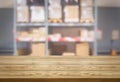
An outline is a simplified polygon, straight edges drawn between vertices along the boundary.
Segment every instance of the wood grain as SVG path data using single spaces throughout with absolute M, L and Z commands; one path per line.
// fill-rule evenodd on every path
M 55 71 L 53 70 L 60 71 L 74 71 L 72 70 L 77 71 L 92 71 L 90 70 L 95 71 L 119 71 L 120 69 L 120 65 L 0 65 L 0 71 L 32 71 L 30 70 L 35 71 Z
M 65 78 L 104 78 L 102 77 L 107 78 L 119 78 L 120 77 L 120 73 L 117 71 L 3 71 L 5 72 L 1 71 L 0 73 L 0 77 L 3 78 L 9 77 L 10 78 L 62 78 L 60 79 Z
M 0 79 L 0 82 L 120 82 L 120 79 L 67 79 L 69 78 L 65 79 L 32 79 L 28 78 L 30 79 Z
M 87 58 L 81 57 L 36 57 L 24 56 L 6 57 L 2 56 L 4 57 L 0 57 L 0 78 L 34 78 L 38 79 L 42 78 L 46 79 L 53 78 L 63 78 L 61 79 L 68 78 L 78 79 L 81 78 L 110 78 L 120 78 L 120 58 L 118 57 L 109 57 L 105 56 L 95 57 L 85 57 Z

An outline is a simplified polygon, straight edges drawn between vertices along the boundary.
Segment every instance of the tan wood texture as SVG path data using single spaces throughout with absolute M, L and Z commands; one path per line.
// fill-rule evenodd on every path
M 105 56 L 91 57 L 36 57 L 24 56 L 6 57 L 2 56 L 4 57 L 0 57 L 0 78 L 34 78 L 38 79 L 42 78 L 46 79 L 53 78 L 70 78 L 74 79 L 83 78 L 92 78 L 90 79 L 97 78 L 116 78 L 120 78 L 120 57 L 114 56 L 109 57 Z
M 0 79 L 0 82 L 120 82 L 120 79 L 34 79 L 28 78 L 30 79 Z

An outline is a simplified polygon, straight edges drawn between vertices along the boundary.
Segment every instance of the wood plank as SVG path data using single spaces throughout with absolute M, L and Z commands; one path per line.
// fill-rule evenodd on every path
M 116 71 L 0 71 L 0 78 L 19 78 L 17 77 L 22 78 L 120 78 L 120 72 Z
M 38 61 L 32 60 L 9 60 L 11 61 L 7 60 L 2 60 L 4 61 L 0 61 L 0 65 L 120 65 L 120 61 L 116 60 L 113 61 L 111 60 L 97 61 L 98 60 L 94 61 L 90 60 L 89 61 L 83 60 L 81 60 L 77 61 L 79 60 L 67 61 L 68 60 L 64 61 L 56 61 L 58 60 L 54 61 L 49 61 L 45 60 L 41 61 L 36 60 Z
M 120 71 L 120 65 L 0 65 L 0 71 Z
M 2 56 L 1 55 L 0 60 L 9 59 L 36 59 L 34 60 L 39 59 L 64 59 L 62 60 L 67 59 L 73 59 L 71 60 L 76 59 L 120 59 L 120 56 L 91 56 L 85 57 L 73 56 L 67 57 L 63 56 L 65 57 L 61 56 L 49 56 L 43 57 L 35 56 L 37 57 L 31 56 Z
M 94 61 L 111 61 L 109 60 L 114 61 L 119 61 L 120 58 L 100 58 L 102 59 L 98 58 L 72 58 L 74 59 L 70 58 L 64 58 L 64 56 L 61 60 L 61 56 L 59 59 L 59 57 L 55 58 L 57 57 L 53 58 L 42 58 L 44 59 L 40 58 L 35 57 L 37 58 L 28 58 L 30 57 L 26 58 L 28 57 L 23 58 L 19 57 L 21 58 L 17 57 L 18 58 L 14 57 L 16 58 L 12 57 L 14 58 L 9 57 L 11 58 L 1 58 L 0 56 L 0 60 L 5 61 L 3 60 L 9 61 L 13 60 L 18 61 L 22 60 L 25 61 L 29 60 L 32 61 L 45 61 L 43 60 L 48 61 L 91 61 L 89 60 Z
M 38 57 L 0 57 L 0 78 L 120 78 L 120 58 L 118 57 L 104 57 L 89 57 L 85 58 L 67 57 L 42 57 L 44 58 Z
M 29 79 L 31 78 L 27 79 L 23 79 L 19 78 L 21 79 L 0 79 L 0 82 L 120 82 L 120 79 Z

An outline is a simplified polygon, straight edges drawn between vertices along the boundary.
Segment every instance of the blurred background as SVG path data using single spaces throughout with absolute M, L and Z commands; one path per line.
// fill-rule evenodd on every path
M 102 29 L 103 35 L 103 39 L 100 41 L 98 41 L 98 53 L 99 53 L 103 52 L 107 54 L 110 51 L 111 47 L 111 34 L 113 30 L 120 30 L 120 0 L 97 0 L 98 10 L 98 27 L 101 31 Z M 0 54 L 6 53 L 10 54 L 10 53 L 12 54 L 14 50 L 14 37 L 13 33 L 14 21 L 14 0 L 0 0 Z M 116 40 L 118 41 L 114 41 L 113 47 L 119 52 L 120 52 L 120 40 Z

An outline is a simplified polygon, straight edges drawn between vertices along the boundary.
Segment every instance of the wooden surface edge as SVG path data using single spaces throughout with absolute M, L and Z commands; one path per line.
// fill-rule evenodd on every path
M 53 78 L 58 79 L 65 79 L 69 78 L 74 79 L 98 79 L 96 78 L 103 79 L 111 79 L 111 78 L 115 79 L 119 79 L 120 77 L 120 68 L 119 70 L 120 64 L 120 58 L 117 56 L 111 57 L 107 56 L 103 56 L 85 57 L 50 57 L 38 57 L 20 56 L 1 56 L 0 59 L 0 79 L 10 78 L 11 79 L 15 79 L 19 78 L 24 79 L 49 79 Z M 45 69 L 46 66 L 49 70 Z M 19 65 L 23 64 L 22 65 L 22 66 Z M 70 69 L 69 67 L 70 67 L 72 68 Z M 72 65 L 70 64 L 72 63 Z M 80 67 L 80 71 L 79 69 Z M 25 62 L 27 63 L 24 63 Z M 108 64 L 110 65 L 107 65 Z

